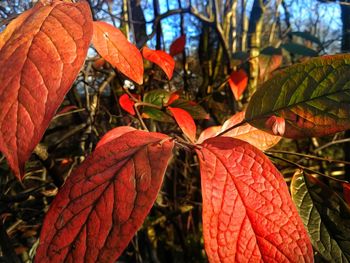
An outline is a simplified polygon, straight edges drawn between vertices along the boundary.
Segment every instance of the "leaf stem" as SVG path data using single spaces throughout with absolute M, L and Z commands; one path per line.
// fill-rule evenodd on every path
M 266 153 L 264 153 L 268 156 L 272 158 L 274 158 L 290 164 L 299 168 L 303 170 L 307 171 L 311 173 L 314 173 L 332 180 L 336 181 L 340 183 L 350 183 L 346 180 L 344 180 L 336 178 L 332 176 L 327 175 L 322 173 L 308 168 L 304 166 L 289 160 L 282 157 L 276 156 L 272 154 Z

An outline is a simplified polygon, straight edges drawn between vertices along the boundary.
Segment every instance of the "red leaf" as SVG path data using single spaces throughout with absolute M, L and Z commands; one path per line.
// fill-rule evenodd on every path
M 180 96 L 178 93 L 179 92 L 173 92 L 170 96 L 166 104 L 169 105 L 170 105 L 181 97 Z
M 313 262 L 313 252 L 309 238 L 290 196 L 287 186 L 282 176 L 264 154 L 246 142 L 226 137 L 207 139 L 202 145 L 201 150 L 197 150 L 200 162 L 202 192 L 203 200 L 203 229 L 205 248 L 210 262 Z
M 92 35 L 92 20 L 89 5 L 85 2 L 72 3 L 56 1 L 50 5 L 43 6 L 40 2 L 32 9 L 23 13 L 9 25 L 0 38 L 0 84 L 0 149 L 6 157 L 12 170 L 18 178 L 23 178 L 24 164 L 29 157 L 32 151 L 41 139 L 53 116 L 78 74 L 85 59 Z
M 343 183 L 343 193 L 344 199 L 349 206 L 350 206 L 350 184 L 348 183 Z
M 174 56 L 183 52 L 184 49 L 186 44 L 186 35 L 182 35 L 173 42 L 170 47 L 170 55 L 173 56 Z
M 94 32 L 92 42 L 95 47 L 97 51 L 102 57 L 126 76 L 137 83 L 141 85 L 143 82 L 143 60 L 141 54 L 137 48 L 137 47 L 130 43 L 120 30 L 109 24 L 101 21 L 93 21 L 94 28 Z
M 131 114 L 132 115 L 136 115 L 134 107 L 135 102 L 130 98 L 128 94 L 123 94 L 119 99 L 119 103 L 122 109 Z M 134 96 L 134 98 L 139 98 L 139 96 Z
M 113 129 L 107 132 L 100 140 L 97 144 L 96 147 L 96 149 L 109 142 L 129 132 L 137 130 L 135 128 L 128 126 L 122 126 Z
M 276 136 L 263 131 L 256 128 L 247 123 L 230 130 L 222 136 L 229 137 L 239 139 L 247 142 L 251 144 L 261 150 L 265 150 L 270 148 L 274 146 L 281 140 L 281 136 Z M 211 127 L 203 131 L 198 140 L 197 143 L 200 143 L 207 139 L 215 136 L 242 122 L 244 119 L 244 112 L 238 112 L 229 119 L 225 121 L 222 126 L 213 126 L 218 128 L 214 128 L 210 132 Z
M 168 107 L 169 110 L 173 115 L 177 123 L 185 135 L 189 138 L 191 142 L 194 142 L 196 137 L 196 126 L 194 121 L 191 115 L 186 111 L 180 108 L 176 108 Z
M 161 185 L 167 165 L 172 153 L 173 143 L 168 137 L 162 134 L 139 131 L 132 131 L 102 145 L 96 149 L 90 157 L 70 175 L 51 205 L 46 217 L 41 231 L 40 242 L 34 262 L 49 262 L 53 263 L 66 262 L 115 262 L 143 222 L 154 202 Z
M 143 57 L 148 60 L 158 65 L 166 74 L 169 80 L 170 79 L 172 78 L 175 65 L 175 63 L 174 59 L 170 55 L 163 51 L 157 50 L 152 50 L 145 46 L 142 50 Z
M 245 90 L 247 86 L 248 82 L 248 77 L 245 71 L 241 69 L 240 70 L 232 72 L 228 81 L 230 87 L 233 93 L 236 100 L 239 100 L 241 96 Z

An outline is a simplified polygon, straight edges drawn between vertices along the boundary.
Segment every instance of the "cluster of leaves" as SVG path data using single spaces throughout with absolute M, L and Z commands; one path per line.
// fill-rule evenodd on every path
M 143 58 L 159 66 L 171 80 L 175 66 L 174 56 L 182 53 L 185 43 L 185 35 L 176 40 L 169 53 L 144 47 L 141 52 L 125 38 L 120 30 L 104 22 L 92 20 L 89 6 L 86 1 L 42 0 L 10 23 L 0 37 L 0 149 L 17 179 L 25 181 L 25 164 L 40 141 L 82 67 L 91 42 L 101 57 L 94 66 L 102 69 L 111 66 L 125 77 L 135 82 L 136 88 L 132 91 L 124 85 L 118 100 L 121 108 L 148 130 L 144 120 L 151 119 L 158 122 L 176 124 L 182 130 L 157 132 L 142 131 L 129 126 L 122 126 L 111 129 L 99 140 L 94 149 L 70 174 L 52 202 L 41 229 L 40 242 L 35 255 L 35 262 L 115 262 L 143 223 L 157 197 L 173 153 L 187 150 L 195 153 L 199 163 L 202 199 L 202 220 L 205 251 L 210 262 L 272 261 L 283 262 L 314 262 L 313 247 L 324 259 L 341 258 L 345 263 L 350 259 L 348 235 L 349 207 L 342 199 L 319 180 L 300 171 L 292 178 L 292 200 L 283 177 L 263 152 L 278 143 L 282 136 L 293 139 L 329 135 L 350 128 L 350 88 L 349 83 L 350 55 L 339 55 L 316 58 L 290 67 L 268 79 L 251 98 L 245 111 L 237 113 L 220 126 L 211 127 L 203 131 L 197 139 L 197 129 L 194 119 L 201 120 L 210 117 L 201 106 L 185 97 L 180 92 L 161 89 L 144 90 L 144 63 Z M 236 69 L 228 76 L 227 81 L 236 100 L 240 99 L 248 83 L 247 73 L 242 69 Z M 269 60 L 260 59 L 264 70 L 263 79 L 282 63 L 278 54 L 266 55 Z M 115 78 L 116 73 L 113 69 L 109 79 L 103 79 L 101 91 Z M 322 204 L 322 196 L 331 196 L 328 202 Z M 344 183 L 344 192 L 348 193 L 349 186 Z M 64 114 L 72 108 L 67 108 L 59 113 Z

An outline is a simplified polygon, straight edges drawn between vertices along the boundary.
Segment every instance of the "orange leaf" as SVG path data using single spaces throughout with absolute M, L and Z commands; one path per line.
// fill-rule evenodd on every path
M 39 2 L 34 8 L 27 11 L 11 22 L 0 38 L 0 86 L 0 150 L 6 156 L 10 166 L 18 178 L 22 178 L 24 173 L 24 164 L 29 157 L 32 151 L 41 139 L 53 116 L 83 65 L 92 36 L 92 20 L 89 5 L 84 1 L 76 3 L 69 3 L 55 0 L 52 4 L 44 6 Z
M 137 47 L 130 43 L 120 30 L 109 24 L 101 21 L 93 21 L 94 28 L 94 32 L 92 42 L 95 47 L 97 51 L 102 57 L 126 76 L 137 83 L 141 85 L 143 82 L 143 62 L 141 54 L 137 48 Z
M 194 121 L 191 115 L 186 111 L 180 108 L 176 108 L 168 107 L 169 110 L 173 115 L 177 123 L 186 136 L 190 139 L 191 142 L 194 142 L 196 137 L 196 126 Z
M 313 262 L 313 249 L 307 233 L 289 194 L 288 188 L 282 176 L 267 157 L 260 151 L 246 142 L 228 137 L 219 137 L 206 140 L 197 151 L 200 163 L 201 183 L 203 202 L 203 232 L 205 248 L 210 262 Z
M 178 54 L 182 53 L 185 47 L 186 41 L 186 35 L 182 35 L 173 42 L 170 47 L 170 55 L 173 56 L 174 56 Z
M 260 149 L 261 150 L 265 150 L 270 148 L 277 144 L 281 140 L 281 136 L 276 136 L 263 131 L 256 128 L 247 123 L 230 130 L 222 136 L 236 138 L 247 142 Z M 214 136 L 238 124 L 244 120 L 244 112 L 239 112 L 234 115 L 223 124 L 219 129 L 215 127 L 216 133 L 207 131 L 203 131 L 198 142 L 199 143 L 203 142 L 204 140 Z M 207 128 L 209 129 L 213 127 Z
M 247 86 L 248 82 L 248 77 L 245 71 L 241 69 L 240 70 L 232 72 L 228 81 L 230 87 L 233 93 L 236 100 L 239 100 L 241 96 L 245 90 Z
M 145 46 L 142 50 L 143 57 L 148 60 L 158 65 L 166 74 L 169 80 L 172 78 L 175 65 L 175 63 L 174 59 L 170 55 L 163 51 L 157 50 L 152 50 Z
M 175 92 L 171 94 L 166 104 L 169 105 L 173 104 L 172 103 L 180 98 L 180 95 L 176 92 Z

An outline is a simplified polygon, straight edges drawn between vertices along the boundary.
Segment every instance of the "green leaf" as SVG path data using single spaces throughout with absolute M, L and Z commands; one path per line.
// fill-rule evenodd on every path
M 304 224 L 308 231 L 312 243 L 314 247 L 322 256 L 326 260 L 330 262 L 350 262 L 350 210 L 346 203 L 333 191 L 327 186 L 312 176 L 308 176 L 298 171 L 294 176 L 291 185 L 292 198 L 295 204 Z
M 151 107 L 146 106 L 144 107 L 143 108 L 143 117 L 147 117 L 157 121 L 164 122 L 174 122 L 174 120 L 168 115 L 166 113 L 162 111 Z
M 319 45 L 321 45 L 321 41 L 315 36 L 307 32 L 296 31 L 294 32 L 289 33 L 293 36 L 301 37 L 302 38 L 308 41 L 310 41 Z
M 294 65 L 277 74 L 263 84 L 255 93 L 252 97 L 248 105 L 246 112 L 246 120 L 252 125 L 260 129 L 271 132 L 271 127 L 268 125 L 270 116 L 278 116 L 284 118 L 286 126 L 284 136 L 291 138 L 297 138 L 317 136 L 323 136 L 345 130 L 350 128 L 350 55 L 335 55 L 333 56 L 327 56 L 311 59 L 304 63 Z
M 185 110 L 190 113 L 191 116 L 195 119 L 208 119 L 209 116 L 208 115 L 206 111 L 198 104 L 196 102 L 190 101 L 183 99 L 177 99 L 170 105 L 171 107 L 180 108 Z
M 281 45 L 282 48 L 291 53 L 303 56 L 307 56 L 314 57 L 318 55 L 318 52 L 303 45 L 295 43 L 289 43 Z
M 153 104 L 157 106 L 161 106 L 165 105 L 168 101 L 171 94 L 171 93 L 164 90 L 158 89 L 157 90 L 153 90 L 146 93 L 143 98 L 143 101 L 148 103 Z

